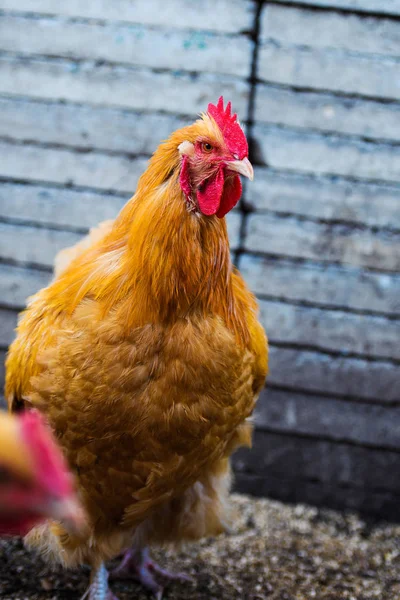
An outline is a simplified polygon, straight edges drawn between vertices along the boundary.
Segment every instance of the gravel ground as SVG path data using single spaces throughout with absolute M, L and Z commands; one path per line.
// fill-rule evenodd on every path
M 396 600 L 400 599 L 400 525 L 382 524 L 368 524 L 356 516 L 302 506 L 290 506 L 277 502 L 234 495 L 233 502 L 237 515 L 232 533 L 214 540 L 206 540 L 179 553 L 159 551 L 152 554 L 163 566 L 185 572 L 194 577 L 196 583 L 174 583 L 165 591 L 165 600 L 231 600 L 235 599 L 258 600 Z M 0 597 L 4 600 L 78 600 L 85 590 L 88 582 L 88 569 L 67 573 L 61 569 L 52 570 L 35 556 L 26 552 L 20 539 L 0 541 Z M 135 583 L 113 582 L 113 590 L 120 600 L 145 600 L 150 597 Z

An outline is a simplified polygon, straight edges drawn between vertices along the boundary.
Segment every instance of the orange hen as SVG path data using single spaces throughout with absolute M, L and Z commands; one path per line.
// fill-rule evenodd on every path
M 167 575 L 149 560 L 145 546 L 191 540 L 223 531 L 228 520 L 227 498 L 230 484 L 229 456 L 237 446 L 251 444 L 251 426 L 248 421 L 267 373 L 267 344 L 265 334 L 257 319 L 257 303 L 232 264 L 224 215 L 237 203 L 241 194 L 240 174 L 253 178 L 246 138 L 235 116 L 221 99 L 193 124 L 177 131 L 156 150 L 132 198 L 115 219 L 63 257 L 56 279 L 32 298 L 19 323 L 7 362 L 6 394 L 11 410 L 31 405 L 46 413 L 78 482 L 81 497 L 91 523 L 87 537 L 76 537 L 57 524 L 34 529 L 28 537 L 28 542 L 69 567 L 87 562 L 93 566 L 89 600 L 111 598 L 103 562 L 130 547 L 117 574 L 137 577 L 161 598 L 162 589 L 155 575 Z

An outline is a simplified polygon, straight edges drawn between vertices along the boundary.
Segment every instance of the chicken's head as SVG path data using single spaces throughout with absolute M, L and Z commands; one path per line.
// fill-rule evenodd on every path
M 237 119 L 237 114 L 231 114 L 231 105 L 229 101 L 225 109 L 223 98 L 220 97 L 217 105 L 209 104 L 207 112 L 190 129 L 190 133 L 185 140 L 178 146 L 181 158 L 180 184 L 190 207 L 206 216 L 215 215 L 220 218 L 224 217 L 236 204 L 241 197 L 242 186 L 239 174 L 253 180 L 253 168 L 248 159 L 248 145 L 245 134 Z
M 47 518 L 62 521 L 68 529 L 76 531 L 82 529 L 86 524 L 83 510 L 76 497 L 72 479 L 62 455 L 42 417 L 36 412 L 31 411 L 18 415 L 10 415 L 0 412 L 0 534 L 23 535 L 39 522 Z

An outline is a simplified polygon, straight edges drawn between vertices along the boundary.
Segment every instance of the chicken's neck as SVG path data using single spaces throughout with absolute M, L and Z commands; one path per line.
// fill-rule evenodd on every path
M 234 289 L 231 260 L 225 219 L 203 216 L 189 211 L 179 183 L 180 158 L 176 151 L 179 140 L 173 141 L 159 148 L 150 161 L 150 166 L 140 179 L 136 193 L 119 214 L 110 233 L 77 260 L 47 291 L 47 303 L 59 310 L 74 311 L 78 304 L 90 297 L 99 303 L 99 317 L 118 311 L 118 320 L 128 329 L 149 323 L 170 322 L 187 316 L 212 314 L 220 316 L 240 340 L 246 339 L 247 333 L 245 310 Z
M 141 309 L 147 318 L 164 320 L 183 316 L 197 311 L 220 313 L 222 308 L 227 311 L 233 304 L 231 277 L 231 264 L 228 238 L 225 220 L 214 217 L 204 217 L 188 211 L 185 199 L 180 188 L 177 175 L 173 174 L 169 179 L 148 193 L 143 185 L 139 187 L 136 197 L 127 206 L 119 218 L 119 223 L 130 223 L 127 237 L 125 275 L 130 278 L 135 292 L 135 297 L 140 299 Z

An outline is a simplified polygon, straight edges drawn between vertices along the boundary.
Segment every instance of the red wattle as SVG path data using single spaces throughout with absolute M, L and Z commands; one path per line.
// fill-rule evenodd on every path
M 208 216 L 216 214 L 219 209 L 224 187 L 224 169 L 222 165 L 215 176 L 211 177 L 204 181 L 201 187 L 197 189 L 197 199 L 200 209 L 203 214 Z
M 216 214 L 217 218 L 222 218 L 236 205 L 240 198 L 242 193 L 242 185 L 239 175 L 230 176 L 226 181 L 225 178 L 226 173 L 222 164 L 216 174 L 204 181 L 202 185 L 197 190 L 196 196 L 200 211 L 206 216 L 210 216 Z M 183 157 L 180 175 L 180 187 L 189 199 L 191 192 L 191 186 L 189 168 L 189 161 L 187 156 Z
M 225 186 L 221 200 L 220 205 L 216 213 L 218 218 L 222 218 L 236 205 L 240 198 L 242 194 L 242 184 L 239 176 L 235 175 L 234 177 L 226 182 Z

